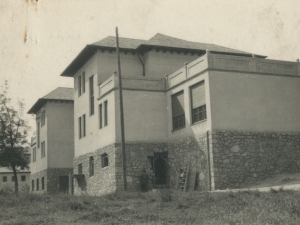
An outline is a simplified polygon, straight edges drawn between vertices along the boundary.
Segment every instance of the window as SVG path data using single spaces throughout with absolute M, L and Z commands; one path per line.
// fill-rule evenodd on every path
M 108 107 L 107 109 L 108 105 L 108 103 L 106 100 L 104 103 L 104 126 L 107 126 L 108 124 Z
M 82 93 L 82 88 L 81 90 L 82 86 L 81 75 L 79 75 L 78 78 L 78 97 L 80 97 Z
M 39 149 L 40 145 L 40 123 L 37 123 L 37 146 Z
M 34 181 L 33 179 L 31 183 L 32 187 L 32 191 L 34 191 Z
M 81 123 L 81 118 L 80 116 L 78 120 L 79 134 L 79 140 L 82 136 L 82 132 Z
M 82 164 L 78 164 L 78 174 L 82 174 Z
M 41 144 L 41 158 L 44 158 L 45 156 L 45 142 L 44 140 Z
M 205 87 L 204 82 L 201 82 L 191 87 L 191 98 L 192 116 L 192 123 L 195 123 L 206 119 L 206 110 L 205 91 Z
M 102 168 L 109 166 L 108 165 L 108 155 L 105 153 L 101 155 Z
M 38 192 L 39 188 L 39 179 L 37 179 L 36 184 L 36 189 Z
M 36 162 L 36 147 L 34 147 L 33 150 L 33 157 L 32 155 L 33 159 L 33 160 L 31 161 Z
M 84 113 L 83 118 L 83 137 L 87 136 L 86 135 L 86 117 Z
M 82 75 L 82 94 L 85 93 L 85 72 L 83 72 Z
M 89 162 L 90 169 L 89 167 L 90 170 L 89 171 L 90 176 L 93 176 L 94 174 L 94 158 L 92 157 L 90 157 Z
M 26 176 L 24 175 L 21 176 L 21 181 L 24 182 L 26 181 Z
M 7 182 L 7 176 L 3 176 L 3 182 Z
M 79 135 L 79 139 L 86 136 L 86 118 L 85 113 L 83 116 L 79 117 L 78 121 Z
M 184 103 L 184 92 L 182 91 L 178 93 L 173 95 L 172 96 L 172 110 L 173 126 L 173 130 L 179 129 L 180 128 L 185 127 L 185 120 Z
M 102 114 L 102 104 L 100 104 L 99 107 L 99 128 L 101 129 L 103 127 Z
M 15 178 L 16 177 L 12 176 L 12 182 L 15 182 Z
M 94 113 L 94 76 L 91 76 L 89 79 L 90 95 L 90 115 L 93 115 Z
M 44 190 L 44 177 L 42 177 L 42 190 Z
M 79 97 L 83 94 L 85 93 L 85 72 L 83 72 L 81 76 L 80 74 L 78 77 L 78 97 Z
M 41 126 L 42 128 L 45 124 L 45 110 L 42 110 L 41 115 Z

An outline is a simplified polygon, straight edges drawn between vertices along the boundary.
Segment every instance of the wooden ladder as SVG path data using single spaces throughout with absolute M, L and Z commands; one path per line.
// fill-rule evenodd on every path
M 183 172 L 183 176 L 181 181 L 180 184 L 180 189 L 185 192 L 187 191 L 188 178 L 189 176 L 190 165 L 188 164 Z

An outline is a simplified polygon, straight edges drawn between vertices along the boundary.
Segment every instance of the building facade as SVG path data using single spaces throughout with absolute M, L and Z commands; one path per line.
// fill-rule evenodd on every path
M 124 38 L 120 38 L 120 43 L 125 125 L 127 180 L 129 190 L 137 190 L 140 186 L 140 174 L 145 170 L 153 176 L 152 182 L 155 187 L 166 186 L 175 186 L 178 182 L 179 170 L 189 167 L 188 190 L 208 190 L 240 187 L 250 182 L 278 173 L 299 171 L 297 161 L 299 157 L 300 105 L 296 99 L 300 94 L 299 63 L 269 60 L 265 57 L 214 45 L 191 42 L 158 34 L 148 41 Z M 73 165 L 74 171 L 74 193 L 100 195 L 123 189 L 119 97 L 119 90 L 116 60 L 114 38 L 108 37 L 94 44 L 86 46 L 61 75 L 74 78 L 74 126 L 75 148 Z
M 31 146 L 32 151 L 31 176 L 31 192 L 36 193 L 56 193 L 60 192 L 64 193 L 68 193 L 70 188 L 70 174 L 72 174 L 73 167 L 74 145 L 74 127 L 73 123 L 74 117 L 73 92 L 73 88 L 58 88 L 47 95 L 39 99 L 27 113 L 36 115 L 36 142 Z

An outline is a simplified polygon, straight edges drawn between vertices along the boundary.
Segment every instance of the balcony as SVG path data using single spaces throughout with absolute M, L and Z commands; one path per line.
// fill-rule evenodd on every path
M 125 90 L 131 90 L 148 91 L 161 92 L 165 91 L 165 79 L 163 78 L 158 78 L 139 76 L 122 76 L 122 89 Z M 102 84 L 98 85 L 98 100 L 100 99 L 112 91 L 115 90 L 119 89 L 119 79 L 117 73 L 115 73 L 105 81 Z
M 166 90 L 194 76 L 202 73 L 208 71 L 222 71 L 237 72 L 257 74 L 266 75 L 273 75 L 295 77 L 300 77 L 300 62 L 293 62 L 276 60 L 262 59 L 261 58 L 236 56 L 219 54 L 213 54 L 208 52 L 207 54 L 186 65 L 185 63 L 184 67 L 178 70 L 171 74 L 166 76 Z

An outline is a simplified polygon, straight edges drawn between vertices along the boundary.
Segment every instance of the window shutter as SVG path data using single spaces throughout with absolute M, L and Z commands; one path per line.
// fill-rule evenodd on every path
M 183 91 L 180 92 L 172 96 L 172 114 L 173 118 L 184 114 L 184 98 L 183 98 L 184 96 Z
M 192 108 L 194 109 L 203 105 L 205 105 L 206 101 L 205 100 L 205 87 L 204 82 L 201 82 L 191 87 L 191 92 L 192 104 Z

